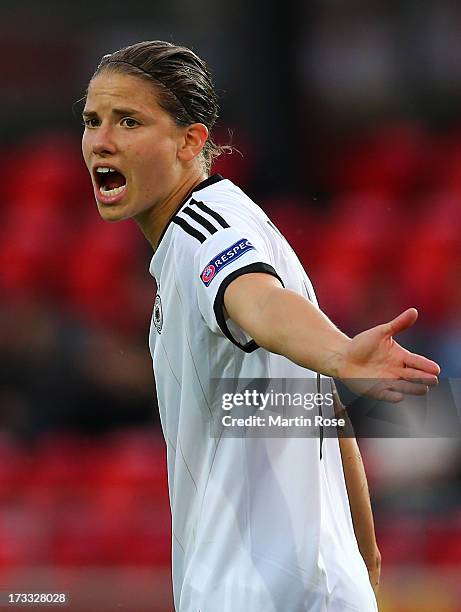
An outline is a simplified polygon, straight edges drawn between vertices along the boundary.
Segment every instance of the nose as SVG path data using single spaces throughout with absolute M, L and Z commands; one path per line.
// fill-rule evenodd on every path
M 116 144 L 109 126 L 104 127 L 100 126 L 96 131 L 95 129 L 94 136 L 92 146 L 93 153 L 97 155 L 113 155 L 117 150 Z

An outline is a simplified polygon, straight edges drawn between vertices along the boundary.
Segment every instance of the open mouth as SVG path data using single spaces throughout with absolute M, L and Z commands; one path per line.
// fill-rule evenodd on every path
M 113 197 L 123 192 L 126 187 L 126 179 L 122 173 L 110 167 L 97 167 L 95 173 L 95 177 L 98 188 L 101 194 L 106 197 Z

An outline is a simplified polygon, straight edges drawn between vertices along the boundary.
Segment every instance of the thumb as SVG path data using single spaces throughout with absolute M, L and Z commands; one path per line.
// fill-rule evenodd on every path
M 392 336 L 404 331 L 412 326 L 416 321 L 418 317 L 418 311 L 414 308 L 409 308 L 398 316 L 388 323 L 384 325 L 384 331 L 386 336 Z

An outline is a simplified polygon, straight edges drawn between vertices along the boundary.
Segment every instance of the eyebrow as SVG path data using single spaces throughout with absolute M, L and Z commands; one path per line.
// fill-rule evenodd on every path
M 128 108 L 113 108 L 111 113 L 116 116 L 124 116 L 128 115 L 132 116 L 141 115 L 140 111 L 134 109 Z M 98 116 L 96 111 L 87 110 L 82 112 L 82 116 L 88 118 Z

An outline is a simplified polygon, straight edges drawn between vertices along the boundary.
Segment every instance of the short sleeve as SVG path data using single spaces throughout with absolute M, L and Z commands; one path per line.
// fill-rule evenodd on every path
M 196 276 L 199 309 L 208 326 L 213 332 L 223 334 L 232 342 L 246 352 L 252 352 L 259 346 L 238 326 L 230 320 L 225 320 L 223 307 L 224 293 L 231 282 L 243 274 L 259 272 L 265 273 L 275 276 L 283 284 L 271 261 L 270 251 L 265 243 L 264 239 L 255 232 L 240 228 L 228 227 L 215 233 L 202 244 L 196 255 L 194 265 Z

